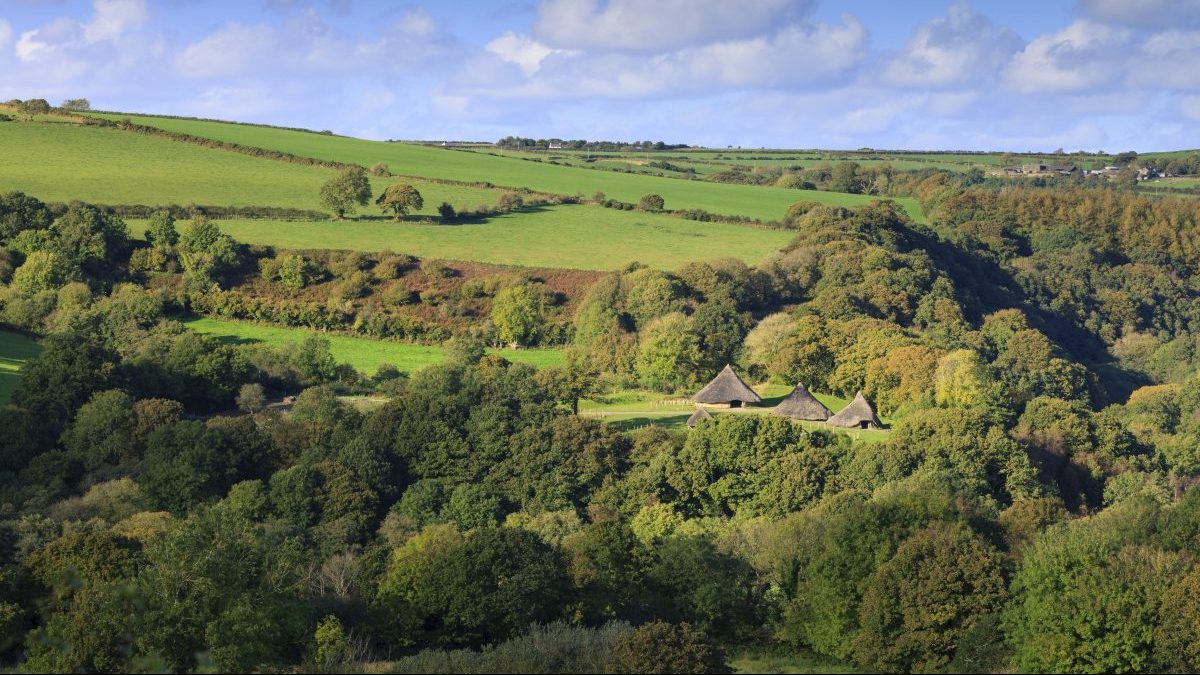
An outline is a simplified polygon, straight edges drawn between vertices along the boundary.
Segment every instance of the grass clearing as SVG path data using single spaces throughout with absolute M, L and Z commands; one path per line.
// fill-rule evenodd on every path
M 621 390 L 593 399 L 580 400 L 580 415 L 597 419 L 625 430 L 654 425 L 678 428 L 683 426 L 696 407 L 688 394 L 670 395 L 640 390 Z M 730 415 L 756 415 L 769 414 L 792 390 L 791 386 L 767 383 L 751 386 L 763 399 L 762 405 L 733 409 L 708 409 L 713 416 Z M 825 430 L 848 434 L 854 439 L 866 442 L 877 442 L 888 439 L 890 431 L 885 429 L 843 429 L 829 426 L 820 422 L 800 421 L 796 422 L 809 430 Z M 813 393 L 815 397 L 832 411 L 837 412 L 848 404 L 851 400 L 827 394 Z M 881 415 L 881 421 L 891 427 L 893 420 Z
M 664 197 L 668 209 L 697 208 L 720 214 L 742 215 L 767 220 L 779 220 L 791 204 L 804 199 L 844 206 L 863 205 L 873 200 L 871 196 L 714 183 L 562 166 L 481 152 L 450 149 L 421 144 L 375 141 L 253 125 L 114 113 L 91 113 L 114 120 L 128 118 L 136 123 L 182 133 L 290 153 L 301 156 L 355 163 L 369 167 L 380 161 L 387 162 L 392 171 L 400 174 L 474 182 L 483 181 L 562 194 L 581 193 L 589 197 L 597 190 L 624 202 L 636 202 L 643 194 L 656 193 Z M 898 199 L 914 218 L 921 219 L 921 212 L 914 198 Z
M 379 365 L 385 363 L 393 365 L 402 372 L 411 373 L 442 361 L 445 356 L 441 347 L 394 342 L 327 333 L 319 333 L 329 339 L 331 353 L 339 363 L 347 363 L 364 374 L 371 375 L 375 373 Z M 298 343 L 314 331 L 296 328 L 269 326 L 246 322 L 223 320 L 202 317 L 185 320 L 184 325 L 199 333 L 211 335 L 230 343 L 260 342 L 275 345 Z M 561 350 L 548 349 L 490 350 L 513 362 L 529 364 L 539 368 L 562 365 L 564 357 Z
M 0 122 L 0 149 L 6 160 L 0 163 L 0 191 L 20 190 L 46 201 L 85 201 L 104 204 L 267 206 L 322 210 L 318 197 L 321 185 L 335 174 L 332 169 L 267 159 L 108 128 L 44 122 Z M 414 183 L 426 202 L 421 214 L 434 214 L 443 200 L 461 209 L 496 203 L 500 190 L 418 181 Z M 372 177 L 374 194 L 400 179 Z M 370 215 L 380 211 L 371 203 L 361 210 Z
M 221 229 L 239 241 L 295 249 L 345 249 L 372 252 L 386 249 L 423 257 L 511 265 L 591 270 L 613 270 L 635 261 L 662 269 L 676 269 L 687 262 L 733 256 L 753 265 L 795 238 L 795 232 L 721 223 L 703 223 L 675 217 L 583 205 L 564 205 L 529 209 L 496 216 L 479 221 L 448 225 L 425 222 L 378 220 L 317 221 L 219 220 Z M 131 221 L 131 229 L 144 233 L 145 221 Z
M 734 673 L 805 674 L 846 674 L 862 672 L 850 665 L 807 651 L 795 651 L 784 648 L 764 648 L 760 649 L 749 649 L 733 653 L 729 660 Z
M 35 340 L 22 334 L 6 331 L 0 331 L 0 405 L 7 404 L 20 379 L 20 370 L 29 359 L 37 355 L 40 351 L 40 346 Z

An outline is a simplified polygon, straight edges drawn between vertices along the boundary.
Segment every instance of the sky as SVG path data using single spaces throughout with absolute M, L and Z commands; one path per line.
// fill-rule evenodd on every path
M 196 116 L 321 129 L 373 139 L 494 140 L 504 136 L 662 141 L 708 146 L 1036 151 L 1149 151 L 1200 147 L 1200 0 L 839 0 L 552 0 L 530 1 L 236 0 L 0 0 L 0 98 L 89 99 L 95 109 Z

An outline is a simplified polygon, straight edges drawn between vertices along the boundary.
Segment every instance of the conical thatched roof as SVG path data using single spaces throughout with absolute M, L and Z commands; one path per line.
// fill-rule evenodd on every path
M 864 421 L 870 426 L 878 428 L 883 426 L 872 407 L 861 391 L 858 391 L 850 404 L 827 420 L 828 425 L 847 428 L 860 427 Z
M 832 416 L 832 412 L 809 392 L 802 383 L 797 385 L 789 395 L 774 408 L 773 414 L 789 416 L 794 419 L 812 421 L 826 421 Z
M 695 427 L 699 422 L 713 419 L 712 415 L 704 408 L 697 408 L 693 414 L 688 418 L 686 423 L 689 428 Z
M 707 404 L 725 404 L 737 401 L 745 403 L 760 403 L 761 399 L 733 370 L 730 365 L 726 365 L 715 378 L 694 397 L 695 402 Z

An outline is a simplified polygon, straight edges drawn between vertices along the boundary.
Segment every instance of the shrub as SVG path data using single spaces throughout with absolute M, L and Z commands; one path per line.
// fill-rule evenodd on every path
M 339 296 L 345 300 L 350 300 L 359 298 L 370 294 L 371 275 L 366 272 L 359 271 L 353 273 L 344 280 L 339 289 Z
M 408 270 L 413 268 L 417 263 L 417 259 L 411 255 L 399 254 L 381 253 L 372 271 L 379 280 L 387 280 L 400 278 Z
M 323 276 L 323 272 L 315 263 L 300 255 L 286 255 L 273 259 L 266 259 L 260 260 L 260 273 L 264 279 L 277 283 L 285 288 L 295 291 L 301 290 L 317 281 Z
M 665 201 L 660 195 L 654 194 L 642 195 L 638 202 L 637 208 L 640 210 L 653 212 L 662 211 L 665 206 Z
M 609 669 L 615 673 L 731 673 L 723 652 L 705 634 L 685 623 L 677 624 L 656 621 L 641 626 L 636 631 L 619 637 L 613 645 Z
M 521 208 L 524 204 L 524 200 L 521 195 L 515 192 L 505 192 L 499 198 L 497 205 L 502 211 L 512 211 Z
M 568 674 L 603 673 L 609 668 L 614 644 L 634 631 L 625 622 L 610 622 L 596 628 L 573 625 L 560 620 L 544 625 L 533 625 L 526 634 L 477 651 L 468 649 L 448 651 L 426 650 L 393 662 L 391 673 L 493 673 Z

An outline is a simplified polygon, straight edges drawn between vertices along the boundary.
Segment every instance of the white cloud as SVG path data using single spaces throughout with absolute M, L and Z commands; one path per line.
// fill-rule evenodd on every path
M 1110 24 L 1140 28 L 1163 29 L 1200 26 L 1200 0 L 1078 0 L 1077 4 L 1083 12 L 1095 20 Z
M 484 45 L 485 50 L 495 55 L 504 61 L 518 66 L 523 74 L 527 76 L 531 75 L 539 69 L 542 61 L 548 56 L 558 51 L 540 43 L 528 36 L 520 35 L 510 31 Z
M 15 52 L 19 59 L 26 62 L 59 58 L 66 52 L 79 51 L 101 43 L 117 44 L 130 30 L 140 28 L 148 20 L 149 13 L 144 0 L 94 0 L 92 17 L 86 24 L 69 18 L 61 18 L 39 28 L 23 32 L 16 43 Z
M 773 26 L 794 21 L 809 13 L 814 3 L 810 0 L 740 0 L 736 3 L 725 0 L 610 0 L 601 7 L 599 0 L 544 0 L 539 7 L 537 18 L 533 26 L 533 34 L 541 42 L 550 46 L 571 49 L 610 51 L 662 52 L 709 42 L 750 38 L 767 31 Z
M 281 25 L 259 24 L 248 26 L 237 23 L 229 23 L 182 49 L 175 59 L 176 72 L 188 78 L 265 78 L 273 75 L 318 76 L 357 74 L 365 67 L 377 73 L 389 74 L 444 60 L 453 61 L 456 41 L 441 31 L 423 9 L 413 8 L 371 40 L 339 33 L 311 8 L 289 18 Z
M 857 19 L 846 14 L 841 25 L 798 23 L 785 25 L 772 33 L 745 39 L 719 41 L 651 54 L 634 54 L 622 51 L 577 51 L 557 50 L 521 54 L 520 49 L 530 50 L 531 38 L 515 35 L 499 48 L 488 49 L 491 57 L 477 58 L 466 65 L 451 84 L 449 94 L 503 98 L 568 99 L 591 97 L 620 99 L 708 94 L 732 89 L 759 87 L 804 87 L 843 75 L 862 60 L 867 33 Z
M 181 75 L 194 78 L 206 78 L 241 74 L 254 63 L 268 62 L 277 46 L 275 31 L 266 25 L 246 26 L 231 22 L 199 41 L 189 45 L 176 57 L 175 64 Z
M 1185 90 L 1200 89 L 1200 69 L 1193 66 L 1200 63 L 1200 31 L 1172 30 L 1151 35 L 1141 46 L 1130 75 L 1132 81 L 1136 84 L 1144 86 L 1157 86 Z
M 1083 92 L 1116 82 L 1128 57 L 1126 50 L 1129 40 L 1129 32 L 1086 20 L 1079 20 L 1055 33 L 1038 37 L 1016 54 L 1004 70 L 1003 77 L 1008 87 L 1020 93 L 1064 92 Z
M 973 12 L 965 1 L 951 7 L 947 16 L 937 18 L 919 28 L 900 54 L 888 64 L 884 72 L 884 81 L 900 86 L 926 86 L 939 87 L 992 80 L 1002 64 L 1021 47 L 1021 40 L 1010 30 L 997 28 L 983 15 Z
M 94 15 L 91 21 L 84 26 L 83 34 L 86 41 L 90 43 L 119 39 L 128 29 L 142 26 L 149 17 L 149 12 L 144 0 L 94 0 Z

